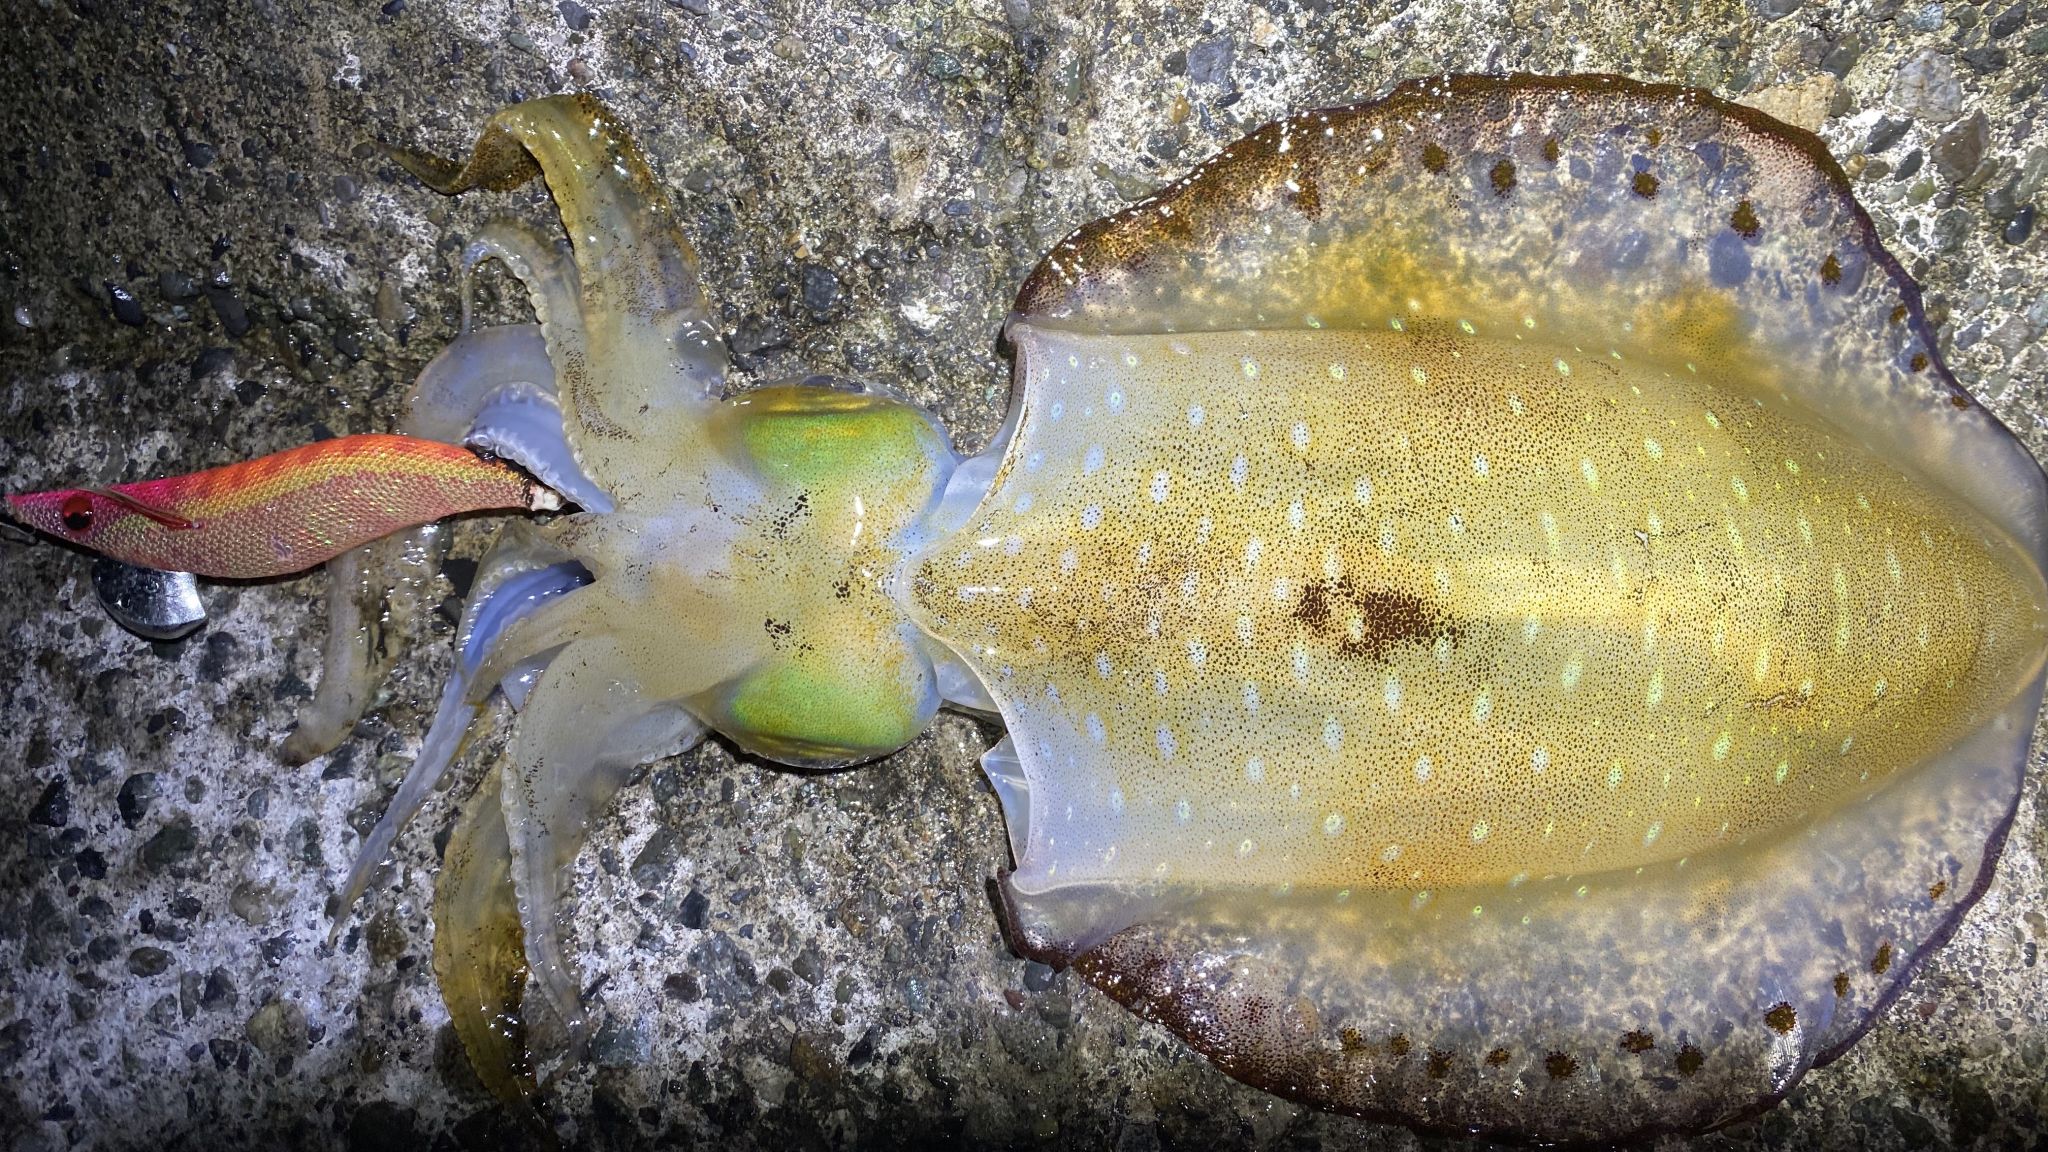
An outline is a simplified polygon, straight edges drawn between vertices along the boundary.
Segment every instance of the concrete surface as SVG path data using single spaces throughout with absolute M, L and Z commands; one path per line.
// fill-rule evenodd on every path
M 1226 0 L 1168 8 L 1100 0 L 584 0 L 394 0 L 390 3 L 21 0 L 0 32 L 0 489 L 186 472 L 336 433 L 389 429 L 404 385 L 454 328 L 453 252 L 492 213 L 545 209 L 538 191 L 446 201 L 401 176 L 370 144 L 384 138 L 461 151 L 490 110 L 528 96 L 590 87 L 621 109 L 672 190 L 748 384 L 813 369 L 883 380 L 934 406 L 970 450 L 993 432 L 1008 382 L 992 343 L 1013 288 L 1049 243 L 1282 112 L 1372 96 L 1403 77 L 1443 70 L 1605 70 L 1705 85 L 1820 127 L 1905 262 L 1930 289 L 1956 372 L 2040 450 L 2048 284 L 2034 213 L 2048 169 L 2040 80 L 2048 68 L 2048 4 L 1667 0 L 1644 3 Z M 462 790 L 434 800 L 334 950 L 327 900 L 418 740 L 446 663 L 450 617 L 436 617 L 354 742 L 305 768 L 285 768 L 275 750 L 318 667 L 321 579 L 207 588 L 214 623 L 183 642 L 149 645 L 104 621 L 78 555 L 8 533 L 0 556 L 0 1141 L 15 1148 L 494 1147 L 518 1132 L 466 1070 L 428 970 L 434 851 Z M 1005 856 L 998 809 L 973 763 L 993 731 L 952 716 L 889 762 L 818 778 L 742 762 L 717 745 L 652 769 L 630 787 L 578 862 L 575 936 L 603 1017 L 590 1061 L 561 1070 L 553 1089 L 564 1140 L 596 1147 L 900 1145 L 1413 1148 L 1409 1133 L 1309 1112 L 1237 1085 L 1070 977 L 1023 965 L 1002 947 L 983 883 Z M 2010 1147 L 2041 1141 L 2048 1043 L 2043 813 L 2031 785 L 1994 888 L 1870 1038 L 1763 1119 L 1686 1147 Z M 481 296 L 491 316 L 516 317 L 494 275 Z

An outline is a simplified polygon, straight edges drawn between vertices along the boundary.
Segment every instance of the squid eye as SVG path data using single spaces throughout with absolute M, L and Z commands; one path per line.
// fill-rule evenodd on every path
M 74 494 L 63 501 L 60 508 L 61 521 L 67 530 L 77 533 L 83 533 L 92 527 L 95 517 L 93 505 L 89 497 L 82 494 Z

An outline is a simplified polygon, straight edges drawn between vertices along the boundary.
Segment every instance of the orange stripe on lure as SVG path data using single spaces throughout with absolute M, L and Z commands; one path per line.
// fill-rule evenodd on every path
M 103 488 L 76 488 L 5 497 L 13 516 L 25 525 L 129 564 L 220 578 L 266 578 L 307 569 L 388 533 L 460 513 L 485 510 L 548 510 L 562 506 L 556 494 L 515 468 L 453 444 L 399 435 L 356 435 L 327 440 L 237 464 L 174 477 Z

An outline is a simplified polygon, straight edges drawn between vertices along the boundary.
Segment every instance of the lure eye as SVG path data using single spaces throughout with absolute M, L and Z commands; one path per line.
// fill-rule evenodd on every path
M 65 528 L 71 532 L 82 533 L 89 530 L 94 523 L 95 515 L 92 501 L 84 494 L 74 494 L 63 501 L 60 507 L 60 518 Z

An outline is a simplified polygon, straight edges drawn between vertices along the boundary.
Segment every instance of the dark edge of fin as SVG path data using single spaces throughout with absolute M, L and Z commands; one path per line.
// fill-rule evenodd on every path
M 1703 1131 L 1682 1125 L 1647 1124 L 1629 1133 L 1604 1140 L 1558 1142 L 1507 1129 L 1480 1131 L 1454 1125 L 1433 1124 L 1406 1112 L 1345 1107 L 1301 1089 L 1300 1082 L 1263 1072 L 1257 1063 L 1234 1060 L 1228 1048 L 1202 1044 L 1204 1008 L 1178 1003 L 1168 993 L 1154 993 L 1144 977 L 1164 975 L 1174 962 L 1161 946 L 1149 947 L 1153 955 L 1132 966 L 1118 951 L 1147 951 L 1146 924 L 1134 925 L 1087 951 L 1078 951 L 1065 941 L 1035 941 L 1025 929 L 1010 891 L 1011 868 L 1001 868 L 985 885 L 1004 943 L 1016 956 L 1062 971 L 1073 970 L 1083 981 L 1141 1019 L 1164 1028 L 1226 1076 L 1260 1091 L 1324 1111 L 1332 1111 L 1371 1122 L 1404 1127 L 1424 1135 L 1486 1140 L 1516 1146 L 1574 1149 L 1595 1149 L 1634 1146 L 1666 1136 L 1699 1136 L 1732 1128 L 1774 1109 L 1806 1080 L 1803 1073 L 1780 1093 L 1758 1097 Z M 1955 902 L 1957 912 L 1911 954 L 1895 962 L 1904 973 L 1868 1012 L 1862 1026 L 1815 1056 L 1808 1073 L 1832 1063 L 1862 1039 L 1913 982 L 1923 964 L 1952 938 L 1969 912 L 1992 883 L 2017 812 L 2019 793 L 2015 794 L 1986 850 L 1982 866 L 1967 894 Z
M 1549 1149 L 1586 1150 L 1639 1147 L 1666 1136 L 1691 1137 L 1721 1131 L 1752 1120 L 1776 1107 L 1804 1081 L 1802 1076 L 1781 1093 L 1754 1099 L 1707 1129 L 1650 1123 L 1629 1132 L 1590 1141 L 1538 1137 L 1509 1128 L 1482 1129 L 1439 1123 L 1399 1110 L 1348 1107 L 1318 1096 L 1282 1076 L 1267 1073 L 1257 1060 L 1240 1060 L 1232 1050 L 1191 1039 L 1203 1034 L 1204 1008 L 1178 1004 L 1168 995 L 1149 995 L 1143 978 L 1168 974 L 1174 960 L 1157 947 L 1136 966 L 1109 955 L 1120 946 L 1144 948 L 1141 925 L 1072 960 L 1071 968 L 1087 983 L 1141 1019 L 1165 1028 L 1224 1076 L 1258 1090 L 1311 1108 L 1414 1131 L 1417 1135 Z M 1278 1015 L 1287 1007 L 1261 997 L 1262 1010 Z M 1042 954 L 1028 957 L 1051 964 Z
M 1085 952 L 1063 941 L 1035 941 L 1024 927 L 1010 891 L 1011 868 L 1001 868 L 985 885 L 1004 942 L 1014 955 L 1061 971 L 1072 970 L 1085 982 L 1139 1018 L 1162 1027 L 1226 1076 L 1261 1091 L 1323 1111 L 1333 1111 L 1371 1122 L 1404 1127 L 1425 1135 L 1487 1140 L 1510 1145 L 1570 1149 L 1594 1149 L 1633 1146 L 1667 1136 L 1699 1136 L 1729 1129 L 1769 1112 L 1800 1087 L 1809 1072 L 1831 1064 L 1860 1041 L 1914 981 L 1926 960 L 1944 947 L 1991 884 L 2018 810 L 2017 791 L 1988 846 L 1979 872 L 1967 893 L 1955 902 L 1956 913 L 1909 955 L 1894 962 L 1904 973 L 1866 1014 L 1863 1025 L 1814 1057 L 1810 1068 L 1779 1093 L 1758 1097 L 1703 1131 L 1682 1125 L 1648 1125 L 1612 1139 L 1578 1142 L 1539 1138 L 1510 1129 L 1479 1131 L 1453 1125 L 1433 1124 L 1403 1111 L 1348 1108 L 1300 1089 L 1299 1082 L 1262 1072 L 1256 1064 L 1232 1060 L 1230 1051 L 1201 1043 L 1203 1008 L 1178 1003 L 1168 994 L 1150 994 L 1143 976 L 1163 973 L 1173 963 L 1160 947 L 1136 975 L 1115 953 L 1123 949 L 1145 949 L 1146 924 L 1134 925 Z
M 1811 162 L 1837 201 L 1849 210 L 1858 243 L 1895 284 L 1908 314 L 1903 322 L 1919 339 L 1930 359 L 1929 371 L 1959 406 L 1979 406 L 1975 398 L 1955 379 L 1939 350 L 1934 327 L 1927 320 L 1921 287 L 1883 244 L 1866 209 L 1856 199 L 1848 177 L 1819 135 L 1779 120 L 1762 111 L 1693 86 L 1641 81 L 1606 73 L 1547 76 L 1522 73 L 1500 74 L 1455 73 L 1403 80 L 1380 98 L 1306 111 L 1261 126 L 1243 138 L 1244 144 L 1287 125 L 1307 125 L 1312 117 L 1345 117 L 1392 114 L 1406 105 L 1426 106 L 1457 98 L 1534 93 L 1617 95 L 1695 104 L 1794 148 Z M 1055 244 L 1026 279 L 1013 303 L 1011 317 L 1039 315 L 1066 292 L 1053 258 L 1096 246 L 1117 229 L 1130 227 L 1155 210 L 1152 196 L 1085 224 Z M 1177 189 L 1228 162 L 1220 152 L 1196 165 L 1168 189 Z
M 1911 953 L 1894 963 L 1903 965 L 1904 975 L 1889 985 L 1876 1001 L 1862 1025 L 1831 1046 L 1816 1053 L 1809 1071 L 1827 1066 L 1855 1046 L 1886 1013 L 1918 976 L 1922 965 L 1950 941 L 1993 882 L 2016 818 L 2020 800 L 2025 789 L 2014 789 L 2011 800 L 1986 844 L 1983 860 L 1977 875 L 1966 892 L 1953 902 L 1954 912 Z M 2032 761 L 2031 746 L 2027 758 Z

